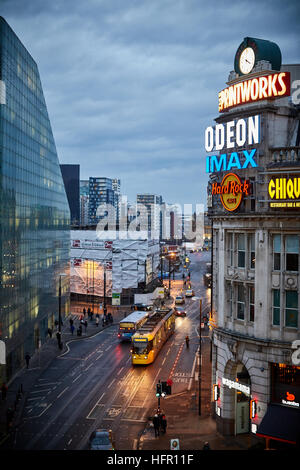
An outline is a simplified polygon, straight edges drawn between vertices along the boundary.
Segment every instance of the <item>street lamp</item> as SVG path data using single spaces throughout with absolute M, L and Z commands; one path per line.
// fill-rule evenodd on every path
M 57 335 L 58 340 L 58 344 L 60 349 L 62 349 L 61 334 L 62 319 L 61 316 L 61 289 L 62 291 L 61 285 L 61 281 L 62 277 L 65 277 L 66 275 L 65 273 L 61 273 L 60 275 L 59 273 L 59 310 L 58 329 L 58 337 Z
M 201 372 L 202 360 L 202 334 L 201 330 L 202 318 L 202 298 L 194 296 L 193 298 L 192 296 L 192 300 L 196 301 L 199 300 L 200 302 L 200 313 L 199 311 L 200 316 L 199 335 L 199 371 L 198 378 L 199 390 L 198 409 L 198 413 L 200 417 L 201 415 L 201 378 L 202 370 Z
M 170 273 L 171 269 L 171 258 L 173 261 L 175 254 L 176 253 L 170 253 L 169 256 L 168 261 L 169 259 L 169 292 L 170 294 L 171 286 L 171 271 Z

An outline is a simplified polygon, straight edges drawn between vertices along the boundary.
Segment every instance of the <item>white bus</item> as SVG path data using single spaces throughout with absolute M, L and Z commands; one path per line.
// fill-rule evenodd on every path
M 121 341 L 130 341 L 133 334 L 145 323 L 149 316 L 150 312 L 144 311 L 134 311 L 125 318 L 121 320 L 119 324 L 118 337 Z

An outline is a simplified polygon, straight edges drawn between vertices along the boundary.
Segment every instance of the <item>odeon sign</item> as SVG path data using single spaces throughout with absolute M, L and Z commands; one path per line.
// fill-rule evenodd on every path
M 217 124 L 214 129 L 211 125 L 205 129 L 205 148 L 207 152 L 218 151 L 222 151 L 224 148 L 229 149 L 239 147 L 250 146 L 255 145 L 260 143 L 260 116 L 257 115 L 246 118 L 242 118 L 235 121 L 230 121 L 225 124 Z M 234 168 L 239 169 L 244 169 L 250 167 L 254 168 L 258 166 L 255 159 L 256 155 L 256 148 L 249 150 L 243 150 L 236 152 L 228 153 L 223 153 L 206 157 L 206 172 L 230 171 Z
M 236 83 L 222 90 L 219 94 L 219 112 L 223 112 L 236 106 L 256 101 L 278 98 L 290 95 L 290 72 L 281 72 L 253 78 Z

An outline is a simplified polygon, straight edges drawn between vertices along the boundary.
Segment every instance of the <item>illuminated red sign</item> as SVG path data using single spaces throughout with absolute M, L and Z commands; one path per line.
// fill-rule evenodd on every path
M 232 211 L 236 210 L 239 206 L 242 200 L 242 195 L 249 195 L 250 191 L 250 182 L 245 179 L 243 183 L 236 174 L 232 173 L 227 173 L 224 177 L 221 184 L 217 183 L 212 183 L 212 195 L 220 194 L 221 201 L 224 207 L 228 211 Z
M 280 72 L 282 73 L 277 73 L 253 78 L 236 83 L 222 90 L 219 94 L 219 112 L 223 112 L 236 106 L 256 101 L 268 99 L 280 98 L 290 95 L 290 72 Z

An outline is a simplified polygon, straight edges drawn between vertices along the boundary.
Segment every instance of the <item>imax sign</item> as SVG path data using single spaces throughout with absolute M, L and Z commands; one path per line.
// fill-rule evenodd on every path
M 233 169 L 244 169 L 248 167 L 254 168 L 258 166 L 254 158 L 257 149 L 253 149 L 250 151 L 243 150 L 240 154 L 236 152 L 231 153 L 230 156 L 226 154 L 222 154 L 218 156 L 206 156 L 206 173 L 224 171 L 229 171 Z

